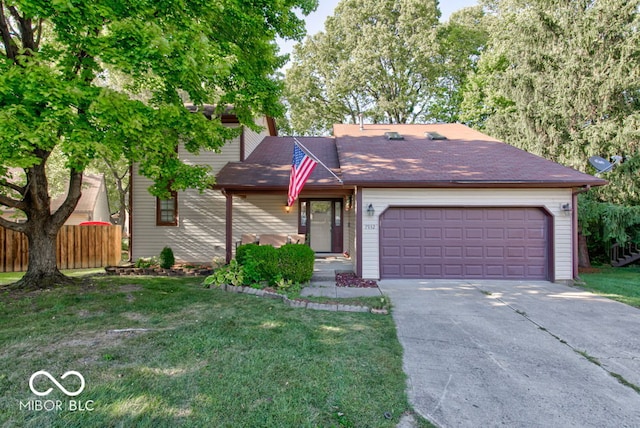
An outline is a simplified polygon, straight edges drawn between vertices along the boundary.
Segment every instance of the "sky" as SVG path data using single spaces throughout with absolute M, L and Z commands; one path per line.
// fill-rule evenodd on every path
M 319 5 L 316 11 L 306 17 L 306 26 L 308 35 L 316 34 L 318 32 L 324 30 L 324 22 L 328 16 L 333 15 L 333 10 L 341 0 L 319 0 Z M 439 7 L 442 15 L 440 21 L 446 21 L 452 13 L 459 10 L 468 7 L 478 5 L 478 0 L 440 0 Z M 286 41 L 280 41 L 279 44 L 282 54 L 292 52 L 295 42 Z

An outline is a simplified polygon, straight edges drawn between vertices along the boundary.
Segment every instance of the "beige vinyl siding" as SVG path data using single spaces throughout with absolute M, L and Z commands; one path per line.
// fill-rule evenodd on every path
M 137 176 L 133 192 L 137 194 L 133 226 L 133 258 L 157 256 L 165 245 L 171 247 L 177 260 L 185 262 L 210 263 L 214 258 L 224 258 L 226 253 L 225 245 L 226 237 L 226 198 L 218 191 L 208 190 L 201 194 L 193 189 L 178 193 L 178 226 L 156 226 L 156 199 L 145 191 L 151 181 Z M 242 234 L 249 233 L 261 234 L 266 233 L 291 234 L 297 233 L 297 212 L 294 208 L 289 214 L 284 211 L 284 196 L 251 194 L 244 196 L 233 196 L 233 243 L 240 241 Z
M 151 181 L 139 175 L 137 165 L 133 167 L 132 247 L 133 260 L 143 257 L 157 256 L 164 246 L 171 246 L 178 261 L 209 263 L 215 258 L 225 256 L 226 208 L 226 198 L 218 191 L 208 190 L 203 193 L 193 190 L 178 192 L 178 226 L 156 226 L 156 198 L 147 191 Z M 271 195 L 271 201 L 256 200 L 258 204 L 265 202 L 267 207 L 253 207 L 253 196 L 245 199 L 234 197 L 234 241 L 239 241 L 242 233 L 279 233 L 281 229 L 290 233 L 297 233 L 297 222 L 295 228 L 283 227 L 284 203 L 285 196 L 276 198 Z M 210 166 L 214 175 L 229 162 L 236 162 L 240 160 L 240 139 L 236 138 L 226 144 L 217 152 L 203 150 L 196 156 L 179 147 L 179 156 L 188 164 L 206 165 Z M 258 133 L 245 128 L 245 144 L 255 148 L 267 133 L 266 128 Z M 292 212 L 284 223 L 297 218 Z M 270 219 L 265 215 L 269 212 L 276 216 Z M 257 216 L 252 221 L 251 215 Z M 262 126 L 260 119 L 257 124 Z
M 238 137 L 228 142 L 220 148 L 218 152 L 207 150 L 202 150 L 197 154 L 193 154 L 184 149 L 181 145 L 179 149 L 179 156 L 185 163 L 195 165 L 209 165 L 212 169 L 212 174 L 216 174 L 229 162 L 235 162 L 239 161 L 240 155 L 240 138 Z
M 249 194 L 245 196 L 234 196 L 233 203 L 233 234 L 234 242 L 240 241 L 242 234 L 287 234 L 285 235 L 297 234 L 298 228 L 298 223 L 297 204 L 294 205 L 288 214 L 285 210 L 285 204 L 286 194 L 281 195 L 273 194 Z
M 562 211 L 561 206 L 572 202 L 572 189 L 360 189 L 363 193 L 363 210 L 371 203 L 376 211 L 372 218 L 363 212 L 362 239 L 362 274 L 364 278 L 379 279 L 379 216 L 390 206 L 406 207 L 415 206 L 426 207 L 430 206 L 447 207 L 482 206 L 510 207 L 543 207 L 553 216 L 554 266 L 556 281 L 567 281 L 573 279 L 572 233 L 572 220 L 571 213 Z
M 258 118 L 255 122 L 257 125 L 262 127 L 262 130 L 258 133 L 255 132 L 245 127 L 244 143 L 245 141 L 245 158 L 251 154 L 264 138 L 264 137 L 269 135 L 267 123 L 266 118 L 262 117 L 263 118 Z

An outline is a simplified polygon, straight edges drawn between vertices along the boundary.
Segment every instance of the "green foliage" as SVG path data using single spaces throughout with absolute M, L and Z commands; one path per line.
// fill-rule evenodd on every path
M 460 88 L 486 40 L 480 6 L 459 14 L 445 24 L 439 24 L 440 12 L 436 1 L 408 0 L 344 0 L 336 7 L 334 15 L 327 19 L 324 31 L 306 39 L 304 43 L 295 47 L 291 68 L 286 72 L 286 98 L 290 106 L 291 128 L 297 134 L 323 134 L 329 132 L 333 123 L 357 123 L 360 112 L 372 123 L 408 123 L 456 119 L 461 97 Z
M 164 247 L 161 252 L 158 259 L 160 267 L 164 269 L 170 269 L 175 263 L 175 259 L 174 254 L 171 248 L 169 247 Z
M 244 282 L 244 271 L 241 265 L 240 266 L 236 260 L 231 260 L 229 265 L 216 269 L 213 274 L 204 279 L 204 287 L 209 289 L 212 285 L 218 287 L 225 285 L 241 286 Z
M 259 283 L 266 280 L 272 286 L 278 273 L 278 260 L 277 249 L 270 245 L 265 245 L 248 244 L 238 247 L 236 259 L 244 268 L 245 276 L 245 283 L 250 284 Z
M 463 120 L 504 141 L 539 155 L 589 173 L 595 172 L 588 164 L 589 156 L 626 155 L 636 166 L 625 174 L 607 174 L 612 183 L 602 196 L 606 201 L 630 205 L 637 204 L 640 178 L 637 173 L 640 114 L 640 50 L 640 2 L 623 0 L 583 2 L 499 0 L 491 4 L 492 19 L 489 23 L 490 42 L 481 55 L 477 71 L 466 87 Z
M 240 134 L 242 128 L 225 126 L 220 116 L 230 105 L 240 124 L 256 130 L 255 115 L 282 116 L 284 110 L 280 100 L 283 85 L 276 77 L 286 58 L 278 55 L 275 37 L 300 40 L 304 34 L 304 22 L 296 13 L 308 14 L 318 5 L 316 0 L 250 3 L 234 0 L 215 3 L 194 1 L 134 2 L 52 1 L 0 2 L 1 13 L 0 32 L 5 36 L 0 39 L 0 205 L 22 210 L 29 220 L 21 224 L 0 219 L 2 225 L 54 243 L 57 230 L 71 213 L 80 196 L 82 173 L 99 159 L 110 161 L 119 178 L 123 170 L 115 163 L 138 164 L 137 172 L 153 181 L 149 191 L 160 198 L 171 192 L 193 188 L 204 190 L 213 184 L 214 178 L 207 166 L 183 163 L 180 153 L 217 152 L 226 142 Z M 66 170 L 68 199 L 56 212 L 51 213 L 45 165 L 54 151 L 60 154 L 59 162 Z M 184 100 L 197 105 L 210 104 L 216 106 L 211 119 L 190 112 L 184 105 Z M 9 171 L 23 169 L 27 180 L 32 185 L 16 184 Z M 46 266 L 55 272 L 55 262 L 47 255 L 47 263 L 29 264 L 29 270 Z M 29 253 L 38 258 L 35 250 Z
M 589 191 L 594 195 L 580 200 L 580 223 L 584 234 L 589 236 L 589 248 L 603 256 L 610 241 L 624 242 L 635 239 L 638 220 L 637 207 L 640 203 L 640 157 L 638 142 L 640 138 L 640 5 L 638 0 L 600 0 L 585 2 L 499 0 L 486 3 L 491 19 L 488 23 L 490 37 L 486 48 L 481 54 L 477 68 L 465 86 L 462 121 L 518 147 L 590 174 L 597 172 L 588 164 L 588 157 L 596 155 L 608 158 L 613 155 L 626 156 L 626 161 L 605 176 L 610 183 L 603 188 Z
M 314 251 L 309 247 L 303 244 L 287 244 L 277 249 L 269 245 L 246 244 L 238 247 L 235 260 L 243 267 L 245 284 L 255 284 L 265 281 L 270 285 L 281 285 L 287 289 L 289 283 L 298 284 L 307 282 L 311 279 L 315 257 Z
M 608 250 L 612 243 L 624 244 L 628 242 L 640 243 L 640 206 L 626 206 L 598 201 L 593 193 L 579 195 L 579 220 L 582 233 L 589 238 L 589 251 L 599 262 L 608 262 Z
M 141 258 L 137 259 L 134 266 L 137 268 L 149 268 L 156 267 L 159 265 L 158 260 L 154 257 L 150 257 L 152 258 Z
M 244 244 L 237 247 L 236 252 L 236 259 L 240 265 L 244 265 L 247 258 L 249 253 L 256 247 L 258 247 L 258 244 L 252 243 L 248 243 L 250 244 Z
M 278 258 L 279 272 L 284 280 L 290 280 L 296 283 L 305 283 L 311 280 L 315 259 L 315 253 L 309 246 L 302 244 L 286 244 L 278 249 Z

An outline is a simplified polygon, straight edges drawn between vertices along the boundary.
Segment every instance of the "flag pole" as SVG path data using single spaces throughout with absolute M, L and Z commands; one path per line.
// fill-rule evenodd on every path
M 342 184 L 343 184 L 343 180 L 341 179 L 329 168 L 316 156 L 307 148 L 295 137 L 293 137 L 294 141 L 305 150 L 305 152 L 323 167 L 334 177 Z

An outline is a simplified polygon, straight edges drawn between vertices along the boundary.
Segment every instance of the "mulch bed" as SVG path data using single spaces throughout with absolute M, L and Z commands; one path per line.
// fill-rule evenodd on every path
M 376 280 L 366 280 L 359 277 L 353 273 L 336 273 L 336 286 L 341 287 L 366 288 L 377 288 L 378 286 Z
M 579 269 L 579 273 L 599 273 L 603 270 L 602 269 L 594 267 L 580 267 Z
M 104 269 L 108 275 L 132 276 L 136 275 L 159 276 L 207 276 L 212 274 L 213 270 L 207 267 L 197 267 L 191 268 L 179 267 L 175 267 L 171 269 L 153 268 L 138 268 L 127 266 L 122 267 L 108 267 Z

